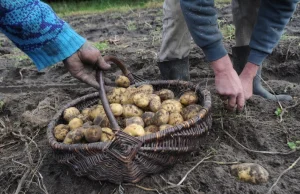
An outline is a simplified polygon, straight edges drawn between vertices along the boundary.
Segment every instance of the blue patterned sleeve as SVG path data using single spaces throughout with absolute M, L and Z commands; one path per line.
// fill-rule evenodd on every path
M 17 47 L 29 56 L 36 65 L 39 71 L 47 67 L 65 59 L 73 54 L 84 44 L 86 40 L 72 29 L 66 22 L 59 18 L 51 8 L 51 7 L 39 0 L 19 0 L 15 1 L 9 0 L 0 0 L 0 31 L 6 35 Z

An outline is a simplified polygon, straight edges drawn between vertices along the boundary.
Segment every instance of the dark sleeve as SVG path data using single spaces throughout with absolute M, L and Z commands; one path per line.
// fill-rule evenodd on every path
M 251 50 L 248 59 L 249 62 L 259 65 L 261 65 L 263 60 L 267 57 L 267 55 L 271 53 L 273 49 L 278 43 L 286 25 L 289 21 L 293 14 L 299 1 L 300 0 L 261 0 L 261 4 L 259 10 L 258 16 L 252 35 L 250 43 Z
M 191 35 L 198 46 L 202 49 L 206 56 L 207 60 L 212 61 L 218 60 L 227 54 L 227 52 L 224 47 L 222 43 L 222 36 L 218 28 L 217 17 L 217 13 L 214 7 L 214 0 L 180 0 L 181 8 Z

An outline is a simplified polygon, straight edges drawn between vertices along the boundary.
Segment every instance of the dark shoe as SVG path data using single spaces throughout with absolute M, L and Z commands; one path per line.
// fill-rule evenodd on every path
M 187 56 L 186 58 L 174 60 L 170 61 L 158 62 L 158 66 L 160 70 L 162 79 L 165 80 L 181 80 L 188 81 L 190 80 L 189 69 L 189 59 Z
M 261 84 L 261 77 L 262 67 L 261 65 L 253 81 L 253 94 L 261 96 L 264 98 L 272 100 L 287 101 L 293 100 L 292 99 L 292 97 L 288 95 L 274 95 L 272 94 L 264 88 Z M 233 47 L 232 50 L 232 59 L 234 68 L 238 74 L 239 75 L 240 75 L 244 68 L 248 60 L 248 58 L 250 51 L 250 47 L 248 46 L 242 46 L 238 47 Z

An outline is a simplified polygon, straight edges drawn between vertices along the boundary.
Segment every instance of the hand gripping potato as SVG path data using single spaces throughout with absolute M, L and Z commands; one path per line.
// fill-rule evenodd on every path
M 77 118 L 73 118 L 69 123 L 68 125 L 71 131 L 72 130 L 73 130 L 82 126 L 83 125 L 83 121 L 81 119 Z
M 146 108 L 149 104 L 150 103 L 149 94 L 147 94 L 143 92 L 140 92 L 136 93 L 132 95 L 133 101 L 136 106 L 140 108 Z
M 159 128 L 157 126 L 153 125 L 149 125 L 149 126 L 145 128 L 145 133 L 147 134 L 154 133 L 159 131 Z
M 254 184 L 258 184 L 267 182 L 269 178 L 269 174 L 268 171 L 261 166 L 257 164 L 253 163 L 241 163 L 243 164 L 232 165 L 231 168 L 231 174 L 234 176 L 238 177 L 240 180 Z
M 113 140 L 115 135 L 114 135 L 113 131 L 109 128 L 102 128 L 102 132 L 100 140 L 102 141 L 100 142 L 105 142 Z
M 154 116 L 152 120 L 152 124 L 158 126 L 165 124 L 167 124 L 169 120 L 169 112 L 163 109 L 161 109 L 157 111 Z
M 127 118 L 126 117 L 125 122 L 126 127 L 132 124 L 136 124 L 141 126 L 144 127 L 144 122 L 142 118 L 140 117 L 137 116 L 133 117 Z
M 198 98 L 196 93 L 192 91 L 189 91 L 185 92 L 185 93 L 181 95 L 180 99 L 180 103 L 184 105 L 185 106 L 191 105 L 192 104 L 196 104 L 198 102 Z
M 150 100 L 149 107 L 150 111 L 155 112 L 156 112 L 160 109 L 161 105 L 161 100 L 159 96 L 154 94 L 151 94 L 150 96 Z
M 91 125 L 93 126 L 89 126 L 85 128 L 84 132 L 85 140 L 90 143 L 91 143 L 99 141 L 101 137 L 102 131 L 101 127 L 96 125 Z
M 65 109 L 63 114 L 63 118 L 67 121 L 69 122 L 71 120 L 76 117 L 80 114 L 80 112 L 77 108 L 73 107 L 68 107 L 70 108 Z
M 183 118 L 185 121 L 190 119 L 198 115 L 202 107 L 202 106 L 197 104 L 194 104 L 190 105 L 186 107 L 182 110 L 182 114 Z
M 123 116 L 126 118 L 137 116 L 141 116 L 143 113 L 143 111 L 141 109 L 134 105 L 130 104 L 125 104 L 127 105 L 123 105 Z
M 169 120 L 168 124 L 172 125 L 176 125 L 182 123 L 184 120 L 182 116 L 179 112 L 172 112 L 174 113 L 170 113 Z
M 162 89 L 154 93 L 156 94 L 160 97 L 161 101 L 167 100 L 170 99 L 174 99 L 175 95 L 174 95 L 173 91 L 172 91 L 168 89 Z
M 121 104 L 116 103 L 112 103 L 111 105 L 110 103 L 110 107 L 114 116 L 118 116 L 122 115 L 123 111 L 123 108 Z
M 118 87 L 122 87 L 126 88 L 130 86 L 130 81 L 126 76 L 120 75 L 115 79 L 115 82 Z
M 142 114 L 142 118 L 144 122 L 145 127 L 146 126 L 148 126 L 152 124 L 152 120 L 155 114 L 156 113 L 150 112 L 145 112 Z
M 161 125 L 159 128 L 160 131 L 173 127 L 172 125 L 168 124 L 163 124 L 165 125 Z
M 138 91 L 141 91 L 147 94 L 152 94 L 154 90 L 152 85 L 144 84 L 146 85 L 142 85 L 137 88 Z
M 139 125 L 135 124 L 132 124 L 128 126 L 122 131 L 132 136 L 137 137 L 143 136 L 145 135 L 145 131 L 143 127 Z
M 84 137 L 84 129 L 82 128 L 79 128 L 75 129 L 71 131 L 69 131 L 64 140 L 63 143 L 68 144 L 73 144 L 80 143 Z
M 97 116 L 101 116 L 106 115 L 105 112 L 104 107 L 102 105 L 98 105 L 93 107 L 92 107 L 89 112 L 89 119 L 93 121 Z
M 58 141 L 62 141 L 64 140 L 66 136 L 69 131 L 69 127 L 68 125 L 60 124 L 58 125 L 54 128 L 54 135 L 57 140 Z
M 163 103 L 162 103 L 160 108 L 172 113 L 173 112 L 181 112 L 182 110 L 182 104 L 178 101 L 174 99 L 171 99 L 163 101 Z

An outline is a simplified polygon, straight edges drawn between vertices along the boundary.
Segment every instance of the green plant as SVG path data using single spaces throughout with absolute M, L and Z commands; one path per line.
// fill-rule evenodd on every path
M 293 142 L 289 142 L 287 143 L 290 149 L 295 150 L 300 149 L 300 141 L 295 141 Z
M 224 39 L 229 40 L 230 40 L 234 39 L 235 35 L 235 26 L 231 24 L 226 25 L 226 24 L 222 26 L 221 29 L 222 34 L 224 38 Z M 222 21 L 217 22 L 219 23 L 220 26 L 222 22 Z
M 274 113 L 275 113 L 276 116 L 280 116 L 282 112 L 282 109 L 279 107 L 277 107 Z
M 108 49 L 109 47 L 107 43 L 105 42 L 96 42 L 98 43 L 94 43 L 94 46 L 101 51 L 104 51 Z
M 127 24 L 127 30 L 129 31 L 133 31 L 137 29 L 136 23 L 132 21 L 129 21 Z

